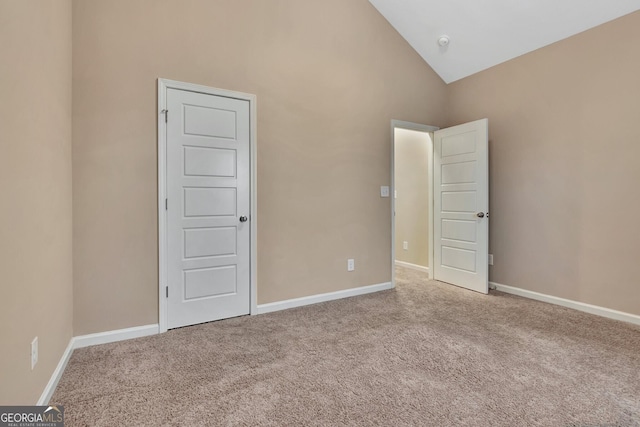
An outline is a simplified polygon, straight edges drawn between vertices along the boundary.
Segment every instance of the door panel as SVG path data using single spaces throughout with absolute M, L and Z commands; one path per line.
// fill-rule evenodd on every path
M 476 164 L 475 160 L 470 162 L 466 162 L 447 164 L 442 165 L 442 184 L 450 184 L 475 183 L 477 176 Z
M 477 226 L 476 221 L 464 220 L 442 219 L 442 237 L 443 239 L 464 241 L 474 243 L 477 239 Z
M 236 267 L 232 265 L 228 266 L 200 269 L 185 271 L 185 292 L 184 299 L 188 300 L 213 296 L 235 294 L 236 290 Z
M 488 122 L 484 119 L 434 132 L 434 275 L 435 279 L 484 293 L 488 291 Z
M 232 188 L 184 188 L 184 217 L 228 216 L 236 214 L 236 189 Z
M 240 215 L 250 218 L 249 157 L 249 101 L 168 88 L 167 95 L 168 122 L 167 127 L 167 194 L 168 200 L 167 247 L 169 293 L 167 310 L 168 328 L 172 328 L 248 314 L 250 310 L 250 222 L 239 222 Z
M 220 227 L 218 228 L 202 228 L 186 229 L 184 238 L 185 244 L 185 258 L 190 258 L 225 255 L 236 255 L 236 239 L 237 231 L 236 227 Z
M 220 149 L 201 147 L 187 147 L 185 149 L 185 175 L 192 176 L 227 177 L 235 177 L 236 173 L 236 150 Z
M 237 135 L 236 130 L 237 121 L 236 112 L 227 110 L 223 108 L 209 107 L 198 105 L 193 105 L 183 104 L 184 108 L 184 135 L 191 135 L 235 139 Z M 202 96 L 213 96 L 209 95 L 198 94 Z
M 457 247 L 446 246 L 442 245 L 442 265 L 453 268 L 472 272 L 476 272 L 476 255 L 475 251 L 462 249 Z
M 477 205 L 476 195 L 476 191 L 468 191 L 446 192 L 441 192 L 442 204 L 442 211 L 455 212 L 466 212 L 473 211 Z

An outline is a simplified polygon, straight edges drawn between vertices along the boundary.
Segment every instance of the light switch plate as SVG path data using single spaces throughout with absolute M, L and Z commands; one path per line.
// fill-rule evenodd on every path
M 488 257 L 488 263 L 489 265 L 493 265 L 494 261 L 493 256 L 493 254 L 489 254 Z
M 389 193 L 390 191 L 389 186 L 381 186 L 380 189 L 380 196 L 383 197 L 389 197 Z

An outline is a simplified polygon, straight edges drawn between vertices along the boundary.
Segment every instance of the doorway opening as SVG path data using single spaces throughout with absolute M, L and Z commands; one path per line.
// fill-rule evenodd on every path
M 391 254 L 392 284 L 396 284 L 395 263 L 427 272 L 429 278 L 486 294 L 488 287 L 488 119 L 481 119 L 444 129 L 408 122 L 392 120 L 391 127 L 392 150 L 391 157 L 391 194 L 392 244 Z
M 392 151 L 391 176 L 392 250 L 391 258 L 392 283 L 395 288 L 395 269 L 397 265 L 422 271 L 428 273 L 429 279 L 433 279 L 433 240 L 433 197 L 432 193 L 433 173 L 433 132 L 439 129 L 437 127 L 397 120 L 393 120 L 391 124 Z

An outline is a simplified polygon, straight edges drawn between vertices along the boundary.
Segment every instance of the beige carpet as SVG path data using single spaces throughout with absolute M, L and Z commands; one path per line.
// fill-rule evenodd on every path
M 398 268 L 398 285 L 395 290 L 253 317 L 243 317 L 176 330 L 157 336 L 75 350 L 51 402 L 65 406 L 66 426 L 242 425 L 295 426 L 405 426 L 640 426 L 640 327 L 495 292 L 486 296 L 436 282 L 426 282 L 422 273 Z

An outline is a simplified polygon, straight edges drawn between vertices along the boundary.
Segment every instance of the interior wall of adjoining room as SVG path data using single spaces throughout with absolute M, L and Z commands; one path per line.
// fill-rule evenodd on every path
M 431 137 L 430 133 L 400 128 L 394 128 L 394 179 L 395 217 L 395 260 L 423 267 L 429 267 L 429 208 L 430 186 L 428 173 L 429 141 Z

